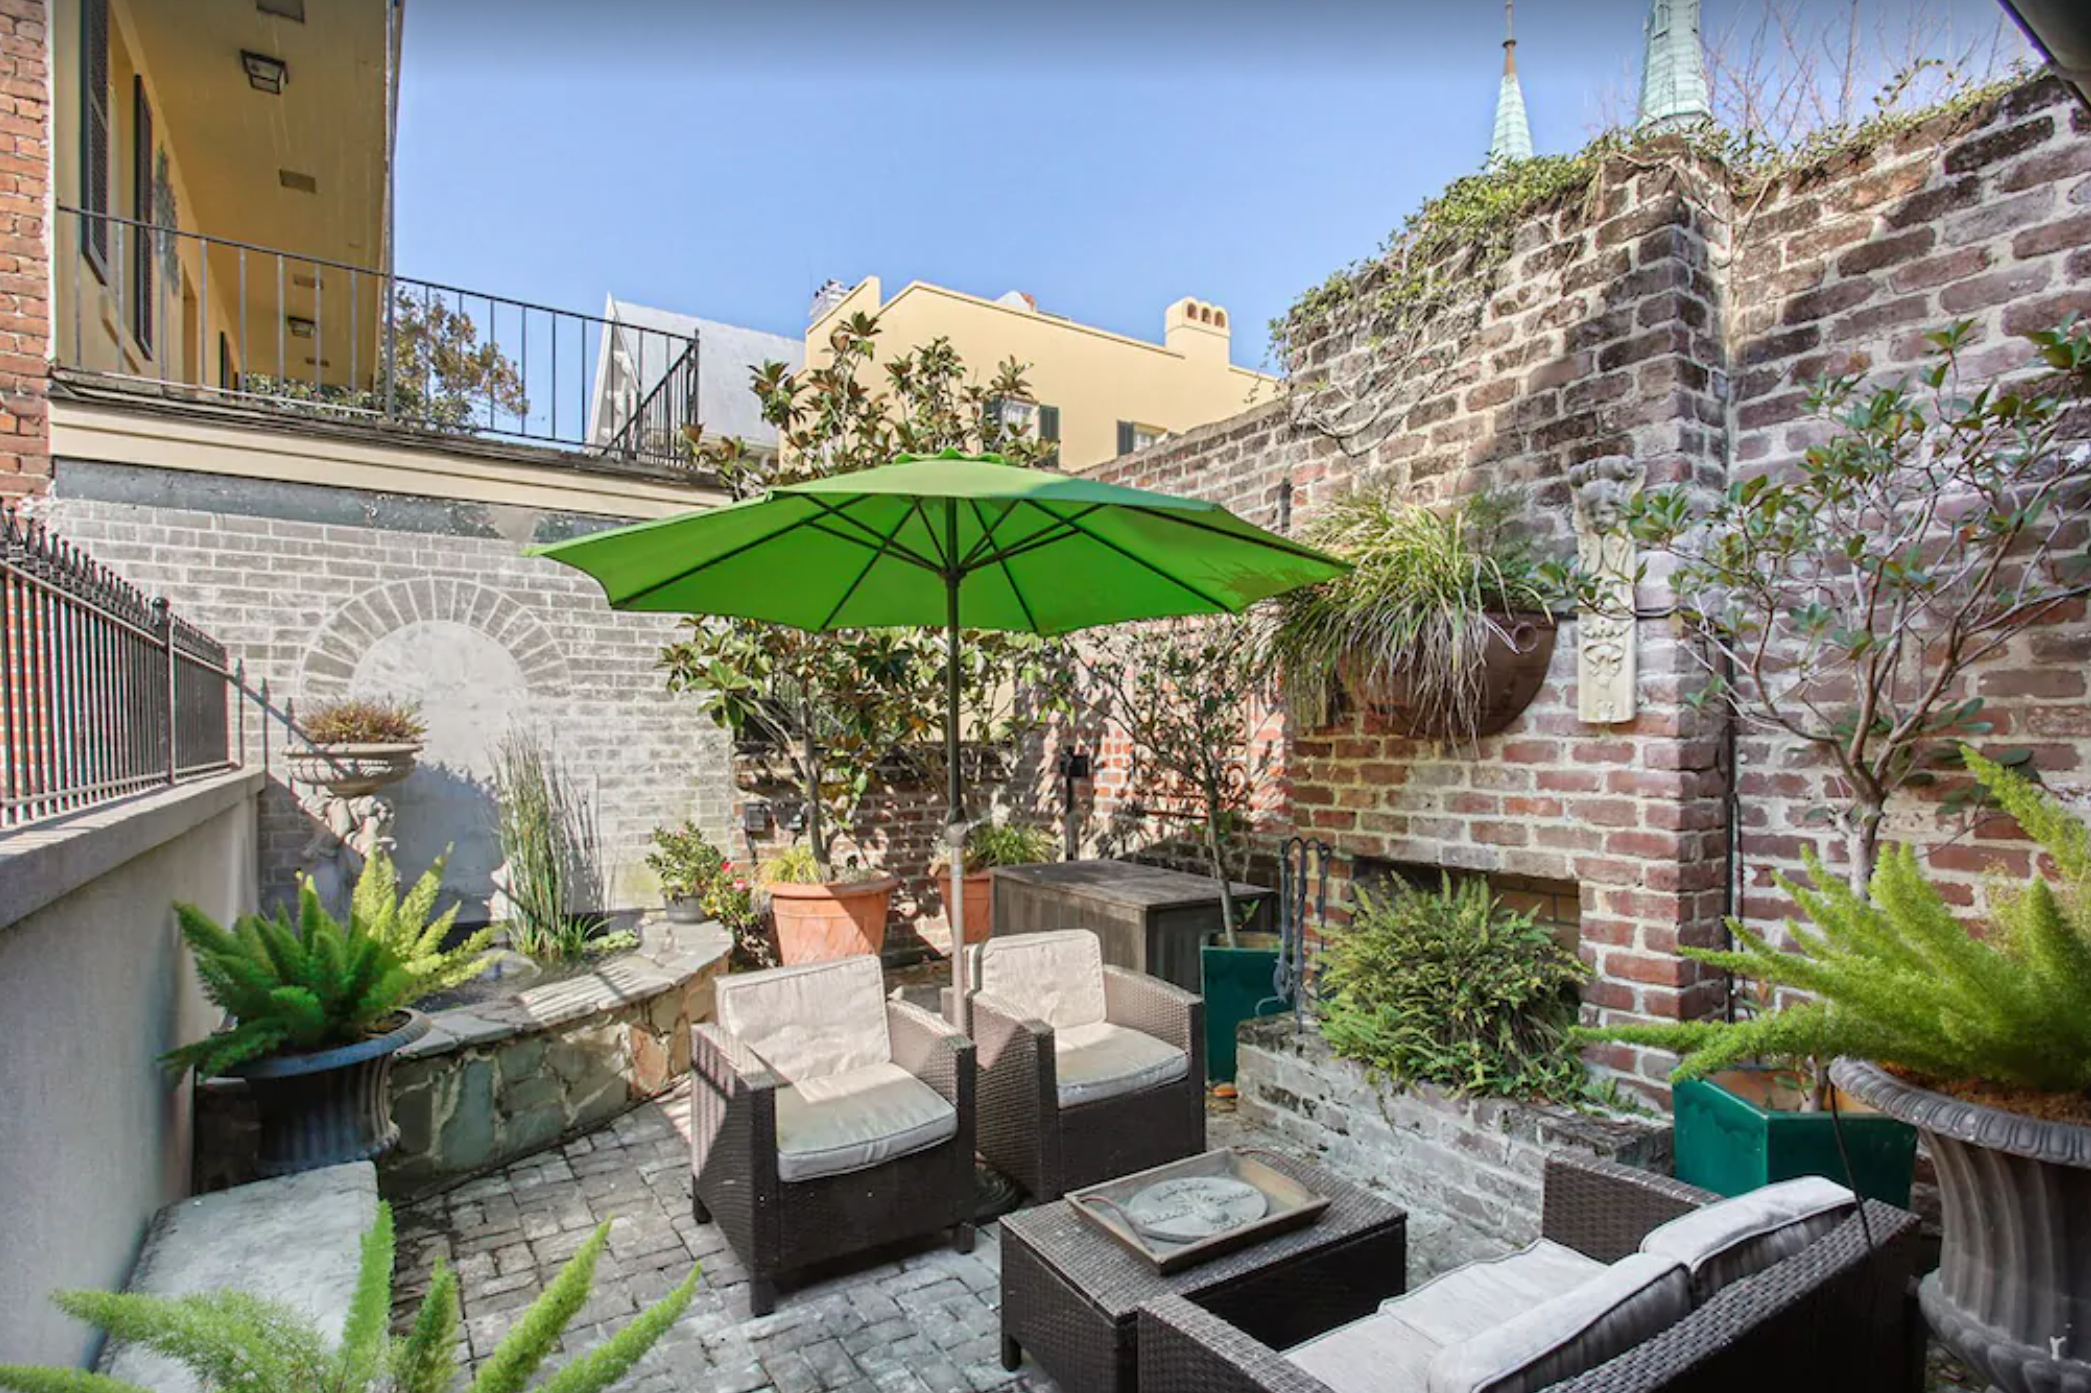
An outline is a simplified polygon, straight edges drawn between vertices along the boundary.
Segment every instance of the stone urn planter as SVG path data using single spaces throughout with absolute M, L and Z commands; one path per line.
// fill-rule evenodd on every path
M 429 1032 L 430 1018 L 416 1010 L 399 1011 L 383 1034 L 327 1050 L 264 1057 L 231 1069 L 231 1075 L 246 1081 L 260 1118 L 257 1170 L 265 1178 L 382 1156 L 396 1144 L 400 1130 L 392 1118 L 390 1080 L 394 1054 Z
M 390 744 L 318 744 L 289 753 L 290 778 L 336 798 L 349 799 L 371 795 L 408 777 L 414 770 L 422 746 L 418 743 Z
M 1383 685 L 1368 684 L 1353 676 L 1348 684 L 1365 706 L 1397 733 L 1417 739 L 1469 739 L 1500 733 L 1530 706 L 1545 681 L 1558 636 L 1553 618 L 1543 613 L 1492 614 L 1500 632 L 1491 635 L 1480 666 L 1481 700 L 1475 729 L 1459 729 L 1444 710 L 1425 710 L 1413 697 L 1408 675 L 1397 673 Z
M 891 897 L 899 882 L 890 875 L 872 879 L 808 884 L 767 883 L 781 963 L 790 965 L 879 952 L 883 946 Z
M 1941 1189 L 1943 1230 L 1941 1265 L 1920 1286 L 1921 1307 L 1934 1330 L 1970 1367 L 2004 1393 L 2091 1393 L 2091 1127 L 2049 1121 L 1965 1101 L 1915 1086 L 1868 1062 L 1844 1059 L 1832 1066 L 1834 1082 L 1872 1107 L 1916 1126 L 1931 1152 Z

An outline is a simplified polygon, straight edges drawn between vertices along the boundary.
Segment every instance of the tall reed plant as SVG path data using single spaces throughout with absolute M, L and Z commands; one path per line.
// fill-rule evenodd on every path
M 614 945 L 601 933 L 608 920 L 599 912 L 608 899 L 593 801 L 576 788 L 562 762 L 535 733 L 519 731 L 506 735 L 496 747 L 494 776 L 499 842 L 505 861 L 503 894 L 509 906 L 508 939 L 513 949 L 539 961 L 570 961 Z

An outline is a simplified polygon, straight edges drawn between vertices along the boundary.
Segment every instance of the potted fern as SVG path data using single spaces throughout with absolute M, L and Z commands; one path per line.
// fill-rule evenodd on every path
M 1353 569 L 1336 580 L 1278 598 L 1267 647 L 1284 683 L 1293 714 L 1311 727 L 1332 722 L 1347 691 L 1395 729 L 1411 737 L 1472 739 L 1502 731 L 1533 701 L 1546 676 L 1555 644 L 1555 628 L 1535 556 L 1507 531 L 1507 506 L 1498 498 L 1481 494 L 1437 511 L 1406 502 L 1384 483 L 1338 496 L 1308 530 L 1306 540 L 1350 562 Z
M 268 1177 L 383 1155 L 396 1143 L 399 1131 L 390 1114 L 389 1075 L 394 1054 L 429 1031 L 428 1017 L 410 1009 L 413 1001 L 472 979 L 484 968 L 490 928 L 446 948 L 457 906 L 430 921 L 441 880 L 440 858 L 402 899 L 391 860 L 380 853 L 365 862 L 345 924 L 329 914 L 309 878 L 299 885 L 299 916 L 244 914 L 228 931 L 191 904 L 174 907 L 206 995 L 231 1017 L 227 1028 L 169 1052 L 163 1062 L 204 1076 L 227 1075 L 246 1080 L 260 1115 L 258 1171 Z
M 1710 1022 L 1610 1028 L 1593 1035 L 1681 1053 L 1677 1078 L 1691 1079 L 1749 1058 L 1834 1059 L 1830 1076 L 1850 1096 L 1919 1130 L 1936 1162 L 1943 1202 L 1942 1266 L 1921 1285 L 1921 1301 L 1932 1326 L 1973 1368 L 2006 1392 L 2091 1387 L 2091 1151 L 2091 830 L 2028 781 L 1969 749 L 1962 757 L 1989 794 L 2045 853 L 2054 870 L 2020 888 L 1992 885 L 1990 921 L 1981 932 L 1960 923 L 1909 847 L 1889 847 L 1864 894 L 1808 858 L 1813 889 L 1782 882 L 1810 923 L 1788 926 L 1794 947 L 1784 951 L 1738 924 L 1739 951 L 1683 950 L 1701 961 L 1762 983 L 1808 994 L 1805 1002 L 1730 1025 Z
M 964 859 L 964 874 L 949 893 L 963 894 L 967 943 L 982 942 L 991 936 L 993 871 L 998 867 L 1032 865 L 1052 860 L 1057 848 L 1051 833 L 1035 826 L 989 823 L 976 824 L 967 834 Z M 949 866 L 941 866 L 938 872 L 949 876 Z
M 162 1298 L 133 1293 L 65 1290 L 52 1298 L 66 1313 L 186 1366 L 211 1393 L 451 1393 L 456 1385 L 462 1330 L 459 1278 L 441 1260 L 406 1336 L 390 1338 L 386 1327 L 393 1304 L 394 1226 L 389 1206 L 379 1205 L 377 1223 L 363 1240 L 358 1278 L 340 1343 L 334 1346 L 308 1315 L 274 1298 L 230 1290 Z M 597 1265 L 608 1243 L 611 1223 L 603 1222 L 483 1361 L 463 1393 L 514 1393 L 530 1382 L 588 1301 Z M 694 1296 L 698 1272 L 694 1271 L 643 1313 L 535 1386 L 560 1393 L 597 1393 L 619 1382 L 678 1320 Z M 148 1393 L 119 1378 L 70 1369 L 0 1366 L 0 1388 L 26 1393 Z

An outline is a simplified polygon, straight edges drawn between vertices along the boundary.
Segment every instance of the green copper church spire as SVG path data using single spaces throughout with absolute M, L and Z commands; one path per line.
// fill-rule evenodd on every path
M 1713 119 L 1701 40 L 1699 0 L 1652 0 L 1646 31 L 1646 41 L 1638 121 L 1643 128 L 1668 129 Z
M 1506 30 L 1504 67 L 1488 160 L 1490 164 L 1532 158 L 1534 151 L 1521 85 L 1516 71 L 1513 0 L 1505 0 Z

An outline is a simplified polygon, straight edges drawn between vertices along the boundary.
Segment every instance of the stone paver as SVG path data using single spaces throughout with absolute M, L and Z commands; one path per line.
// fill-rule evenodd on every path
M 400 1209 L 396 1300 L 402 1320 L 426 1290 L 436 1259 L 447 1260 L 460 1274 L 467 1358 L 482 1360 L 600 1220 L 613 1220 L 609 1249 L 599 1265 L 594 1295 L 569 1329 L 570 1352 L 599 1342 L 700 1263 L 704 1274 L 691 1308 L 622 1386 L 629 1393 L 986 1393 L 996 1390 L 1053 1390 L 1055 1385 L 1032 1365 L 1011 1375 L 999 1363 L 999 1225 L 986 1225 L 971 1256 L 928 1243 L 908 1253 L 782 1293 L 776 1312 L 759 1320 L 747 1317 L 746 1275 L 715 1226 L 695 1224 L 689 1204 L 689 1107 L 686 1087 L 565 1146 Z M 1412 1283 L 1474 1254 L 1474 1243 L 1440 1216 L 1411 1211 Z M 1210 1142 L 1288 1150 L 1276 1138 L 1239 1127 L 1230 1113 L 1214 1115 Z

